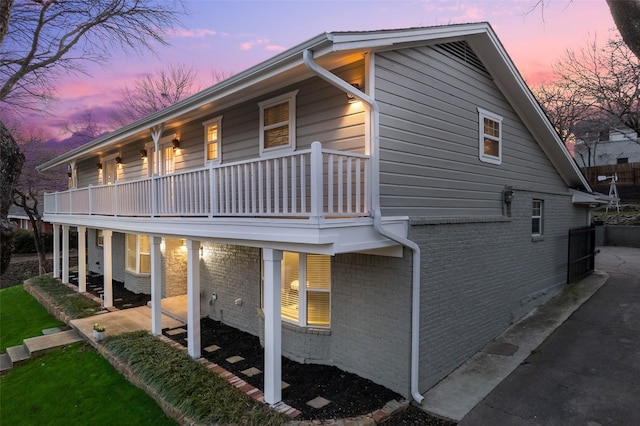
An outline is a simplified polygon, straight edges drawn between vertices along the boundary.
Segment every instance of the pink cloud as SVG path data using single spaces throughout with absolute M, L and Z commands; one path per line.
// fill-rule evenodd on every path
M 214 36 L 218 34 L 216 31 L 207 29 L 179 29 L 177 30 L 173 30 L 169 33 L 174 37 L 187 38 L 203 38 L 207 36 Z
M 254 40 L 241 43 L 240 46 L 241 50 L 247 51 L 252 49 L 257 46 L 264 45 L 267 50 L 276 50 L 274 49 L 269 49 L 269 39 L 265 38 L 261 39 L 256 39 Z

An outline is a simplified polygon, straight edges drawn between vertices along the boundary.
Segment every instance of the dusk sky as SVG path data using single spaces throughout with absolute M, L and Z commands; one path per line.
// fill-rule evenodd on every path
M 171 63 L 191 64 L 196 67 L 205 86 L 210 85 L 212 71 L 237 73 L 323 32 L 372 30 L 486 21 L 490 23 L 528 84 L 533 85 L 550 78 L 552 64 L 562 57 L 567 49 L 579 50 L 596 37 L 600 44 L 617 33 L 605 0 L 546 0 L 544 12 L 540 7 L 529 13 L 537 0 L 480 1 L 476 0 L 405 1 L 323 0 L 276 1 L 272 0 L 244 1 L 187 0 L 186 4 L 192 13 L 183 20 L 185 28 L 175 32 L 169 39 L 171 46 L 160 48 L 158 55 L 115 54 L 111 62 L 105 66 L 93 65 L 88 68 L 91 76 L 71 76 L 59 84 L 58 100 L 49 107 L 50 115 L 42 117 L 31 116 L 29 120 L 40 124 L 45 136 L 61 139 L 66 138 L 61 129 L 66 121 L 76 121 L 90 108 L 97 119 L 104 118 L 121 94 L 121 89 L 143 73 L 164 67 Z

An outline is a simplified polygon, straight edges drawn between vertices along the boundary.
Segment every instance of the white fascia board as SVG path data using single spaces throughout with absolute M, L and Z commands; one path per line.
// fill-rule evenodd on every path
M 129 218 L 77 215 L 48 215 L 43 219 L 53 223 L 72 226 L 83 226 L 99 229 L 110 229 L 116 232 L 144 234 L 162 237 L 190 238 L 205 241 L 212 241 L 252 247 L 266 247 L 291 251 L 299 251 L 311 253 L 332 255 L 337 253 L 371 251 L 386 249 L 389 253 L 401 256 L 397 248 L 398 244 L 378 234 L 374 228 L 372 219 L 334 219 L 317 224 L 302 220 L 238 218 L 234 219 L 144 218 Z M 383 220 L 384 226 L 402 235 L 407 235 L 408 218 L 387 218 Z
M 396 30 L 388 30 L 357 32 L 343 32 L 331 33 L 335 51 L 343 50 L 363 49 L 397 45 L 400 44 L 420 42 L 467 36 L 475 34 L 487 32 L 490 27 L 488 23 L 484 22 L 479 23 L 463 24 L 417 28 L 412 28 Z

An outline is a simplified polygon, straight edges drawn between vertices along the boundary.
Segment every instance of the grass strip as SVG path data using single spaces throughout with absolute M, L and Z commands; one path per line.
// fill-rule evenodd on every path
M 213 423 L 247 425 L 282 425 L 287 418 L 271 410 L 250 398 L 199 363 L 193 360 L 185 353 L 162 342 L 147 332 L 139 331 L 106 338 L 104 346 L 116 357 L 128 364 L 133 372 L 168 403 L 174 406 L 194 421 L 209 424 Z
M 143 391 L 129 383 L 126 378 L 114 369 L 109 362 L 88 345 L 82 343 L 59 348 L 40 357 L 34 358 L 14 368 L 0 378 L 0 424 L 16 426 L 47 425 L 159 425 L 176 425 L 174 421 L 165 415 L 156 402 Z
M 22 344 L 24 339 L 42 335 L 42 329 L 64 326 L 64 324 L 46 311 L 39 302 L 28 293 L 23 287 L 23 285 L 19 285 L 0 290 L 0 352 L 6 351 L 6 348 Z
M 42 275 L 29 280 L 33 285 L 49 295 L 58 306 L 68 315 L 74 319 L 82 318 L 95 315 L 101 308 L 100 304 L 86 297 L 82 294 L 76 292 L 64 284 L 55 279 L 50 275 Z

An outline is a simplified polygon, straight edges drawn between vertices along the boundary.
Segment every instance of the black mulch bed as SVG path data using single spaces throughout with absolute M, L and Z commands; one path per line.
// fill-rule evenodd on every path
M 114 280 L 112 281 L 113 301 L 113 306 L 119 309 L 127 309 L 146 305 L 151 300 L 151 296 L 146 294 L 137 294 L 125 288 L 124 283 Z M 92 294 L 97 297 L 102 299 L 104 288 L 104 280 L 103 275 L 89 273 L 87 276 L 87 292 Z M 78 285 L 78 276 L 77 272 L 69 272 L 69 280 L 71 284 Z
M 312 364 L 300 364 L 282 357 L 282 379 L 290 386 L 282 390 L 283 402 L 303 412 L 297 419 L 331 419 L 351 417 L 367 414 L 381 408 L 388 402 L 394 399 L 400 401 L 402 396 L 359 376 L 345 372 L 335 367 Z M 228 326 L 219 322 L 206 318 L 201 321 L 201 339 L 203 356 L 210 361 L 216 363 L 257 388 L 263 389 L 263 374 L 249 377 L 241 372 L 252 367 L 264 370 L 264 352 L 257 337 Z M 402 426 L 406 425 L 425 426 L 454 426 L 455 423 L 444 421 L 431 416 L 411 404 L 406 410 L 384 422 L 385 426 Z M 124 309 L 146 305 L 150 300 L 150 295 L 137 294 L 125 289 L 123 283 L 113 280 L 114 307 Z M 101 298 L 103 291 L 103 276 L 90 273 L 87 277 L 87 291 Z M 332 402 L 326 406 L 317 410 L 309 406 L 307 402 L 317 397 L 322 396 Z M 181 344 L 186 346 L 186 332 L 171 336 L 164 330 L 166 336 Z M 225 360 L 233 356 L 241 356 L 245 360 L 232 364 Z M 220 346 L 219 350 L 208 353 L 203 349 L 213 345 Z M 70 281 L 77 286 L 77 273 L 70 272 Z
M 335 367 L 315 364 L 301 364 L 282 357 L 282 380 L 290 385 L 282 391 L 283 402 L 303 412 L 297 419 L 330 419 L 351 417 L 366 414 L 381 408 L 388 402 L 394 399 L 399 401 L 403 398 L 398 394 L 359 376 L 345 372 Z M 208 318 L 201 321 L 201 340 L 204 358 L 219 365 L 259 389 L 263 389 L 263 373 L 250 377 L 242 372 L 252 367 L 264 371 L 264 351 L 257 337 Z M 431 417 L 418 408 L 410 406 L 406 411 L 385 422 L 385 425 L 426 425 L 449 426 L 454 424 Z M 331 403 L 319 409 L 313 408 L 306 403 L 319 396 L 328 399 Z M 186 346 L 186 333 L 169 335 L 165 329 L 164 335 L 181 344 Z M 234 356 L 239 356 L 245 359 L 234 364 L 225 360 Z M 210 353 L 204 349 L 213 344 L 221 348 Z

